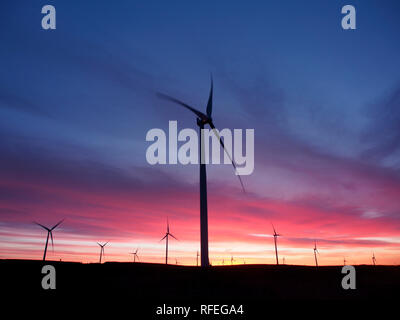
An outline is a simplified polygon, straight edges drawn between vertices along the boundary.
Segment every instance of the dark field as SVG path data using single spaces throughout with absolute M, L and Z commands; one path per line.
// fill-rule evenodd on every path
M 242 304 L 246 306 L 248 316 L 256 311 L 261 312 L 263 307 L 270 304 L 281 305 L 286 303 L 305 304 L 316 301 L 323 304 L 336 305 L 353 304 L 360 305 L 374 301 L 390 301 L 398 298 L 400 287 L 400 266 L 356 266 L 356 290 L 344 290 L 340 284 L 345 275 L 341 273 L 341 267 L 331 266 L 317 268 L 313 267 L 282 265 L 245 265 L 212 267 L 208 270 L 192 267 L 158 264 L 136 263 L 122 263 L 86 264 L 62 262 L 51 262 L 15 260 L 0 260 L 0 265 L 2 292 L 9 293 L 8 297 L 13 297 L 33 299 L 44 297 L 52 299 L 84 299 L 91 297 L 111 298 L 115 301 L 130 301 L 137 312 L 147 313 L 150 319 L 157 305 L 170 304 L 180 305 L 221 304 Z M 56 290 L 43 290 L 41 286 L 41 267 L 46 264 L 54 265 L 56 272 Z

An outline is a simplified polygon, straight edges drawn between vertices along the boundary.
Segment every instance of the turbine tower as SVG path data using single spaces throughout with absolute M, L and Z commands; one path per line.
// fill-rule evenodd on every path
M 223 149 L 231 161 L 236 173 L 236 165 L 231 156 L 225 148 L 224 143 L 218 133 L 213 123 L 211 115 L 212 113 L 213 87 L 213 81 L 211 76 L 211 86 L 205 114 L 183 102 L 170 96 L 164 94 L 158 93 L 159 97 L 181 105 L 195 114 L 200 133 L 200 145 L 199 143 L 200 155 L 200 225 L 201 247 L 201 266 L 206 267 L 210 266 L 208 251 L 208 220 L 207 197 L 207 187 L 206 168 L 204 150 L 205 150 L 204 137 L 204 127 L 208 124 L 211 128 L 218 139 Z M 237 175 L 241 184 L 243 191 L 245 190 L 239 174 Z
M 129 253 L 132 254 L 134 258 L 134 262 L 136 262 L 136 257 L 138 260 L 139 261 L 140 261 L 139 257 L 137 253 L 138 252 L 138 248 L 137 247 L 136 251 Z
M 102 259 L 102 258 L 104 255 L 104 247 L 109 243 L 107 242 L 103 244 L 101 244 L 97 242 L 97 243 L 100 247 L 101 248 L 100 253 L 99 262 L 101 265 Z
M 169 232 L 169 222 L 167 217 L 167 231 L 165 235 L 160 241 L 160 242 L 165 239 L 166 239 L 166 254 L 165 263 L 168 264 L 168 237 L 170 236 L 176 240 L 179 240 Z
M 315 259 L 316 267 L 318 267 L 317 254 L 317 253 L 319 254 L 316 244 L 316 240 L 315 243 L 315 245 L 313 251 L 314 249 L 314 255 Z
M 199 252 L 197 250 L 196 260 L 196 264 L 198 267 L 199 263 L 198 265 L 199 256 Z
M 343 264 L 344 262 L 344 266 L 346 266 L 346 262 L 347 262 L 344 256 Z
M 233 265 L 233 263 L 235 260 L 232 255 L 231 258 L 231 265 Z
M 275 229 L 272 223 L 273 230 L 274 232 L 273 234 L 275 247 L 276 259 L 276 264 L 279 265 L 278 253 L 277 246 L 277 238 L 282 235 L 280 234 L 278 234 Z
M 376 264 L 376 259 L 374 254 L 373 252 L 372 260 L 374 267 Z
M 44 229 L 47 230 L 47 235 L 44 252 L 43 259 L 44 262 L 46 258 L 46 256 L 47 250 L 49 238 L 50 236 L 52 245 L 52 247 L 54 251 L 54 247 L 52 231 L 64 221 L 64 219 L 60 221 L 55 225 L 51 228 L 48 228 L 43 225 L 36 222 L 33 222 L 38 225 Z

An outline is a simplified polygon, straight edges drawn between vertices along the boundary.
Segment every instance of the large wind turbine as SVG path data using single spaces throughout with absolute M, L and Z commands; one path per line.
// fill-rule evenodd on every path
M 103 244 L 101 244 L 97 242 L 97 244 L 101 247 L 100 254 L 99 262 L 101 265 L 102 259 L 102 258 L 104 255 L 104 247 L 109 243 L 107 242 Z
M 165 235 L 160 241 L 164 240 L 165 238 L 166 240 L 166 256 L 165 263 L 168 264 L 168 237 L 170 236 L 176 240 L 179 240 L 169 232 L 169 222 L 167 218 L 167 231 Z
M 204 133 L 203 133 L 205 125 L 209 125 L 218 139 L 223 149 L 226 153 L 231 161 L 236 172 L 236 166 L 231 156 L 225 148 L 224 143 L 216 130 L 211 117 L 212 111 L 213 87 L 213 81 L 211 77 L 211 86 L 205 114 L 183 102 L 170 96 L 159 93 L 158 96 L 180 105 L 194 113 L 197 117 L 197 125 L 199 126 L 200 136 L 200 142 L 199 146 L 200 152 L 200 222 L 201 244 L 201 266 L 206 267 L 210 266 L 208 252 L 208 220 L 207 197 L 207 187 L 206 168 L 204 150 L 205 149 L 204 142 Z M 238 175 L 241 185 L 244 191 L 243 184 L 239 175 Z
M 313 251 L 314 249 L 314 255 L 315 259 L 316 267 L 318 267 L 317 254 L 317 253 L 319 254 L 316 244 L 316 240 L 315 243 L 315 245 Z
M 372 260 L 374 267 L 376 264 L 376 259 L 374 254 L 373 252 Z
M 47 235 L 44 252 L 43 259 L 44 262 L 46 258 L 46 255 L 47 251 L 49 236 L 51 239 L 52 247 L 54 250 L 54 247 L 52 231 L 64 221 L 64 219 L 60 221 L 55 225 L 51 228 L 48 228 L 43 225 L 36 222 L 33 222 L 38 225 L 46 230 L 47 230 Z
M 139 262 L 140 260 L 138 254 L 137 256 L 138 249 L 136 249 L 136 251 L 129 253 L 132 254 L 134 258 L 134 262 L 136 262 L 136 258 L 137 258 Z
M 281 234 L 278 234 L 275 229 L 272 223 L 273 230 L 274 232 L 273 234 L 275 247 L 276 259 L 276 264 L 279 265 L 278 255 L 277 246 L 277 237 L 281 236 Z

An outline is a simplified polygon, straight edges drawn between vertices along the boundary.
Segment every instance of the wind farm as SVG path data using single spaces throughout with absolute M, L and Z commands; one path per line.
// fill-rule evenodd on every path
M 319 301 L 329 304 L 325 310 L 338 310 L 337 304 L 372 306 L 376 300 L 395 300 L 400 289 L 400 58 L 400 1 L 355 1 L 347 4 L 336 1 L 140 1 L 97 1 L 95 6 L 86 1 L 53 1 L 48 4 L 3 0 L 0 60 L 0 266 L 2 295 L 20 304 L 13 315 L 33 300 L 42 317 L 63 315 L 64 310 L 80 310 L 76 300 L 87 306 L 95 298 L 94 311 L 110 306 L 114 312 L 128 308 L 128 316 L 140 319 L 162 319 L 155 311 L 159 306 L 170 319 L 183 319 L 164 311 L 170 307 L 196 309 L 200 318 L 203 306 L 244 304 L 242 319 L 258 319 L 287 316 L 286 311 L 297 311 L 296 303 L 307 307 L 308 317 L 325 315 L 314 310 Z M 54 313 L 47 309 L 56 301 L 63 305 Z M 261 309 L 257 317 L 249 314 L 257 306 Z

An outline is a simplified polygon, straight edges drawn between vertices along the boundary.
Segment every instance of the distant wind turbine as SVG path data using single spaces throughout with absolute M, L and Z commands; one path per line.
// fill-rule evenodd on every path
M 196 260 L 196 264 L 198 267 L 199 263 L 198 264 L 199 261 L 199 253 L 197 250 Z
M 281 236 L 281 234 L 278 234 L 275 229 L 273 224 L 271 222 L 273 229 L 274 233 L 273 234 L 275 247 L 276 259 L 276 264 L 279 265 L 278 253 L 277 246 L 277 237 Z
M 317 254 L 317 253 L 319 254 L 316 243 L 316 242 L 315 240 L 315 245 L 313 251 L 314 249 L 314 255 L 315 259 L 316 267 L 318 267 Z
M 344 256 L 344 263 L 343 261 L 344 265 L 345 266 L 346 266 L 346 262 L 347 262 Z
M 178 261 L 175 257 L 176 265 L 178 265 Z
M 55 225 L 51 228 L 48 228 L 43 225 L 36 222 L 33 222 L 38 225 L 44 229 L 47 230 L 47 235 L 44 252 L 43 259 L 44 262 L 46 258 L 46 256 L 47 250 L 49 238 L 50 236 L 52 245 L 52 247 L 54 251 L 54 247 L 52 231 L 64 221 L 64 219 L 60 221 Z
M 374 253 L 373 254 L 372 259 L 374 267 L 376 264 L 376 259 Z
M 168 264 L 168 240 L 169 236 L 170 236 L 176 240 L 179 240 L 169 232 L 169 222 L 167 217 L 167 231 L 165 235 L 160 241 L 160 242 L 165 239 L 166 239 L 166 254 L 165 263 Z
M 197 117 L 197 125 L 199 126 L 200 136 L 200 143 L 199 147 L 200 151 L 200 216 L 201 250 L 201 267 L 207 267 L 210 265 L 208 247 L 208 220 L 207 197 L 207 187 L 206 168 L 204 150 L 205 149 L 203 128 L 208 124 L 211 128 L 218 139 L 223 149 L 230 159 L 236 172 L 236 165 L 231 156 L 225 148 L 224 143 L 216 130 L 211 117 L 212 112 L 213 88 L 213 81 L 211 76 L 211 86 L 205 114 L 183 102 L 170 96 L 158 92 L 159 97 L 180 105 L 194 113 Z M 237 175 L 243 190 L 244 192 L 244 187 L 240 175 Z
M 99 262 L 101 265 L 102 259 L 102 258 L 105 254 L 104 253 L 104 247 L 109 243 L 107 242 L 103 244 L 101 244 L 97 242 L 97 243 L 100 247 L 101 248 L 100 253 Z
M 231 258 L 231 265 L 233 265 L 233 263 L 235 260 L 232 255 Z
M 134 262 L 136 262 L 136 257 L 138 260 L 139 261 L 140 261 L 139 257 L 137 253 L 138 252 L 138 248 L 137 247 L 136 251 L 129 253 L 132 254 L 134 258 Z

